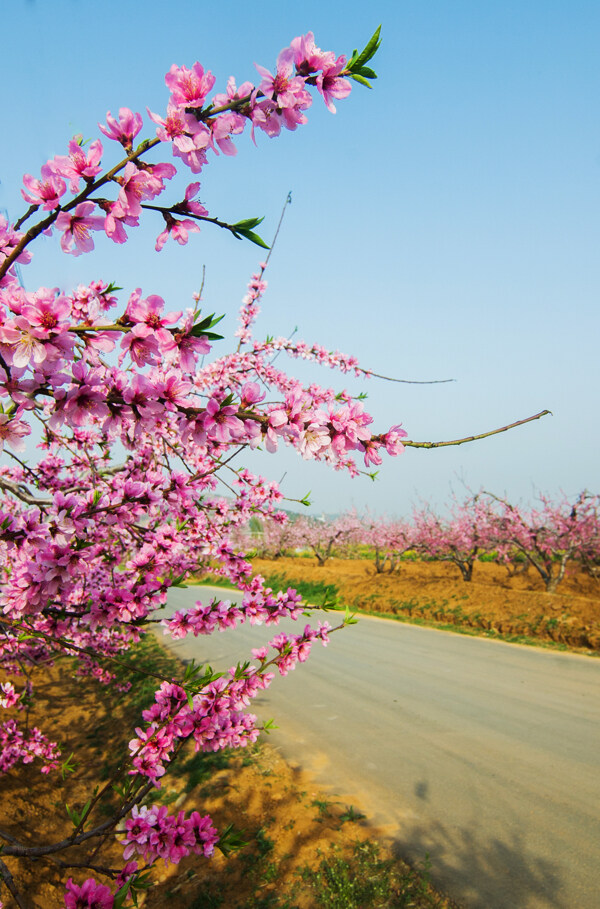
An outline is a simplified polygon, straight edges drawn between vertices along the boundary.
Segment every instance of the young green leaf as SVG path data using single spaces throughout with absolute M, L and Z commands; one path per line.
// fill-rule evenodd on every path
M 251 230 L 243 229 L 239 229 L 234 232 L 234 235 L 239 238 L 243 237 L 249 240 L 255 244 L 263 248 L 268 249 L 270 248 L 266 242 L 257 234 Z
M 349 607 L 347 606 L 345 611 L 344 620 L 344 625 L 358 624 L 358 619 L 355 617 L 356 613 L 351 613 Z
M 242 832 L 235 829 L 232 823 L 222 831 L 217 847 L 226 857 L 239 850 L 248 844 Z
M 353 79 L 368 88 L 372 90 L 372 87 L 366 78 L 361 75 L 357 73 L 349 73 L 349 77 Z
M 356 58 L 352 58 L 352 64 L 353 68 L 361 66 L 370 60 L 375 54 L 379 48 L 381 43 L 380 35 L 381 29 L 381 24 L 376 30 L 363 50 Z
M 259 225 L 264 220 L 264 216 L 259 218 L 252 218 L 244 220 L 239 221 L 231 225 L 234 229 L 247 230 L 251 230 Z

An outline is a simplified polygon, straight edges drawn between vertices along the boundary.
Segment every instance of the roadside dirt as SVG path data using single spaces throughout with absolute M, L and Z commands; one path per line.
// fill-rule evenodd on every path
M 510 578 L 505 568 L 491 563 L 476 563 L 472 582 L 463 582 L 457 567 L 447 562 L 402 561 L 398 572 L 377 574 L 372 561 L 356 559 L 331 559 L 321 568 L 313 558 L 298 557 L 273 560 L 253 559 L 254 571 L 265 576 L 284 575 L 293 587 L 292 580 L 337 585 L 341 603 L 358 609 L 419 619 L 431 624 L 452 625 L 478 630 L 491 635 L 524 636 L 561 643 L 573 648 L 600 651 L 600 582 L 572 566 L 555 594 L 546 593 L 540 578 L 531 568 L 525 573 Z
M 195 756 L 193 749 L 185 752 L 157 795 L 157 801 L 168 804 L 170 812 L 198 810 L 202 814 L 209 813 L 219 831 L 232 823 L 248 845 L 227 859 L 217 849 L 212 860 L 193 856 L 172 867 L 158 863 L 152 874 L 153 886 L 139 898 L 139 905 L 151 909 L 268 909 L 313 909 L 317 904 L 314 886 L 301 869 L 318 869 L 324 856 L 333 855 L 352 864 L 357 841 L 368 849 L 381 838 L 380 859 L 389 859 L 395 894 L 409 894 L 407 902 L 391 904 L 446 909 L 455 905 L 436 893 L 401 861 L 391 859 L 381 832 L 370 826 L 357 807 L 332 801 L 316 789 L 308 776 L 286 763 L 268 743 L 240 751 Z M 38 764 L 18 765 L 0 779 L 0 829 L 19 841 L 34 845 L 59 842 L 73 831 L 64 803 L 80 811 L 95 785 L 104 784 L 127 749 L 132 727 L 140 722 L 139 709 L 132 713 L 130 698 L 89 679 L 74 678 L 71 660 L 65 660 L 34 674 L 35 696 L 29 719 L 31 725 L 39 725 L 48 736 L 61 743 L 64 760 L 73 751 L 77 760 L 75 772 L 62 779 L 60 770 L 42 776 Z M 64 884 L 69 877 L 80 883 L 90 876 L 110 885 L 109 877 L 73 866 L 93 854 L 94 846 L 82 851 L 70 850 L 28 861 L 3 857 L 25 900 L 24 909 L 64 909 Z M 122 868 L 122 848 L 117 835 L 92 858 L 92 865 L 118 869 Z M 8 909 L 17 905 L 4 886 L 0 886 L 0 901 Z M 100 824 L 106 815 L 101 809 L 92 821 Z M 14 710 L 2 711 L 2 721 L 16 715 Z

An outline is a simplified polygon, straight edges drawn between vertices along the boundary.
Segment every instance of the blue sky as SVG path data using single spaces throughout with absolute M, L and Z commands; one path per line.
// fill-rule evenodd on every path
M 127 5 L 110 0 L 13 0 L 3 15 L 4 124 L 0 166 L 0 205 L 14 217 L 22 211 L 21 174 L 36 174 L 45 159 L 64 152 L 70 135 L 97 136 L 97 121 L 121 106 L 163 112 L 168 97 L 163 76 L 173 62 L 190 66 L 197 59 L 223 84 L 231 73 L 240 81 L 254 78 L 254 61 L 271 68 L 280 49 L 297 35 L 312 29 L 320 47 L 342 53 L 362 45 L 381 22 L 383 43 L 374 65 L 379 77 L 372 92 L 357 85 L 334 117 L 316 99 L 306 127 L 273 141 L 259 135 L 256 149 L 245 135 L 236 158 L 218 157 L 203 172 L 201 198 L 212 214 L 231 220 L 264 214 L 263 236 L 271 237 L 288 190 L 294 195 L 271 264 L 260 324 L 263 334 L 284 334 L 298 327 L 298 337 L 357 355 L 364 366 L 403 379 L 455 378 L 453 384 L 429 386 L 351 383 L 323 370 L 301 373 L 325 384 L 365 391 L 379 429 L 401 421 L 413 440 L 440 440 L 478 433 L 549 408 L 554 416 L 473 445 L 430 452 L 408 451 L 400 459 L 386 459 L 377 482 L 351 480 L 285 452 L 253 461 L 267 477 L 284 480 L 285 493 L 294 498 L 312 490 L 313 511 L 337 512 L 351 506 L 400 515 L 421 499 L 440 504 L 465 484 L 528 502 L 538 490 L 555 495 L 599 488 L 598 398 L 600 137 L 598 110 L 600 5 L 595 2 L 418 0 L 336 4 L 263 2 L 259 9 L 235 0 L 223 6 L 188 0 Z M 99 277 L 166 297 L 171 309 L 186 306 L 206 265 L 206 307 L 227 314 L 226 330 L 232 332 L 247 280 L 262 253 L 207 227 L 183 249 L 170 244 L 158 255 L 152 249 L 161 225 L 148 222 L 123 249 L 102 240 L 93 255 L 76 258 L 60 255 L 57 237 L 39 243 L 34 263 L 25 270 L 26 286 L 69 286 Z

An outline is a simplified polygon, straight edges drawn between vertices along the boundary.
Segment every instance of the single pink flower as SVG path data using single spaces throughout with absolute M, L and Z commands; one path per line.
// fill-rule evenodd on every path
M 127 149 L 131 149 L 133 140 L 141 130 L 143 123 L 140 113 L 134 113 L 128 108 L 122 107 L 119 111 L 119 117 L 118 121 L 112 117 L 111 113 L 107 111 L 107 126 L 98 125 L 102 133 L 110 139 L 117 141 Z
M 325 66 L 322 71 L 317 77 L 316 83 L 318 91 L 322 94 L 324 100 L 327 107 L 332 113 L 336 113 L 336 108 L 332 100 L 333 98 L 341 100 L 347 97 L 351 91 L 351 84 L 349 80 L 341 77 L 340 74 L 345 70 L 347 62 L 345 56 L 340 56 L 336 62 Z
M 177 220 L 168 214 L 164 214 L 166 226 L 164 231 L 158 236 L 155 246 L 155 251 L 160 251 L 164 246 L 169 236 L 181 245 L 185 245 L 188 241 L 188 235 L 190 231 L 195 232 L 199 232 L 200 228 L 197 223 L 189 219 Z
M 0 329 L 0 342 L 8 345 L 5 355 L 8 362 L 12 365 L 18 367 L 26 367 L 32 360 L 35 365 L 42 363 L 46 358 L 48 352 L 44 343 L 40 340 L 46 333 L 37 328 L 32 327 L 28 319 L 23 316 L 18 316 Z
M 239 439 L 244 433 L 244 423 L 236 417 L 237 408 L 231 405 L 223 406 L 215 398 L 211 398 L 207 403 L 204 418 L 204 428 L 209 439 L 223 443 L 229 442 L 233 439 Z
M 69 878 L 66 885 L 65 902 L 65 909 L 113 909 L 114 903 L 114 898 L 109 887 L 103 884 L 99 884 L 92 878 L 87 879 L 81 886 L 75 884 L 71 878 Z
M 160 356 L 160 352 L 157 340 L 154 336 L 152 329 L 141 323 L 137 323 L 125 336 L 120 345 L 123 351 L 119 358 L 121 363 L 128 352 L 134 363 L 139 366 L 143 366 L 147 364 L 156 365 Z
M 36 329 L 42 329 L 46 337 L 66 331 L 71 326 L 71 303 L 66 297 L 57 294 L 57 289 L 50 289 L 41 287 L 35 293 L 27 295 L 28 302 L 22 308 L 22 315 L 27 318 L 31 326 Z
M 304 459 L 311 459 L 330 448 L 331 443 L 331 439 L 327 430 L 324 426 L 318 423 L 310 423 L 305 430 L 300 433 L 300 444 L 299 449 L 300 453 Z
M 169 170 L 164 174 L 160 172 L 154 173 L 153 168 L 149 167 L 140 170 L 133 162 L 129 162 L 124 168 L 122 176 L 118 178 L 121 188 L 117 201 L 112 209 L 112 214 L 119 218 L 130 217 L 140 217 L 142 200 L 149 200 L 155 198 L 164 188 L 163 176 L 172 177 L 175 169 Z
M 60 212 L 55 222 L 57 229 L 65 231 L 60 240 L 63 251 L 78 256 L 85 252 L 90 252 L 95 247 L 90 231 L 103 229 L 105 221 L 104 217 L 91 215 L 95 208 L 94 203 L 89 201 L 78 204 L 73 212 Z
M 139 226 L 139 221 L 138 217 L 122 213 L 122 209 L 118 202 L 106 202 L 98 204 L 106 213 L 106 217 L 104 223 L 104 229 L 107 236 L 115 242 L 121 244 L 126 242 L 128 238 L 127 234 L 125 230 L 125 226 Z
M 7 682 L 0 684 L 0 707 L 7 709 L 13 707 L 18 703 L 20 697 L 11 682 Z
M 201 64 L 196 61 L 191 70 L 184 66 L 180 67 L 173 64 L 165 77 L 165 81 L 172 94 L 171 101 L 177 107 L 201 108 L 204 104 L 207 95 L 214 86 L 215 78 L 209 71 L 205 73 Z
M 173 142 L 173 155 L 181 158 L 193 173 L 199 173 L 207 161 L 207 148 L 212 147 L 212 136 L 210 130 L 202 123 L 202 128 L 192 135 L 185 135 L 175 139 Z
M 185 191 L 184 200 L 178 203 L 173 207 L 173 211 L 179 214 L 184 214 L 191 213 L 203 217 L 209 214 L 208 210 L 199 202 L 193 198 L 199 192 L 200 186 L 200 182 L 195 182 L 188 185 Z
M 297 37 L 293 39 L 290 46 L 292 51 L 296 70 L 300 75 L 307 76 L 320 71 L 326 67 L 332 65 L 335 61 L 335 56 L 333 52 L 324 52 L 314 44 L 314 33 L 309 31 L 306 35 Z
M 256 90 L 252 83 L 248 81 L 237 87 L 234 76 L 230 76 L 228 79 L 226 93 L 216 94 L 212 100 L 212 107 L 216 109 L 226 106 L 232 102 L 243 100 L 250 100 L 252 95 Z
M 21 190 L 21 194 L 26 201 L 36 205 L 42 205 L 42 209 L 50 211 L 60 206 L 60 199 L 66 191 L 66 185 L 63 179 L 52 172 L 48 163 L 41 168 L 42 180 L 38 180 L 28 174 L 24 174 L 23 181 L 28 192 Z
M 382 464 L 382 459 L 378 452 L 380 444 L 374 440 L 369 441 L 364 443 L 364 462 L 367 467 L 372 464 L 377 466 Z
M 210 352 L 211 347 L 206 336 L 196 336 L 192 334 L 193 326 L 193 318 L 190 314 L 185 320 L 183 327 L 175 332 L 173 339 L 178 350 L 179 360 L 179 367 L 184 371 L 189 373 L 195 370 L 198 355 L 205 355 Z
M 389 431 L 382 437 L 387 453 L 392 456 L 396 456 L 402 453 L 405 449 L 405 447 L 400 440 L 407 437 L 407 432 L 399 424 L 391 427 Z
M 181 317 L 181 311 L 163 312 L 165 303 L 162 297 L 152 294 L 142 300 L 141 295 L 141 289 L 137 288 L 130 296 L 125 313 L 128 319 L 135 323 L 142 323 L 149 327 L 155 334 L 163 351 L 175 347 L 173 337 L 167 326 L 175 324 Z
M 70 180 L 70 191 L 74 194 L 79 191 L 80 179 L 92 180 L 101 170 L 99 164 L 103 151 L 102 142 L 98 139 L 92 142 L 88 154 L 81 144 L 81 135 L 70 140 L 68 148 L 69 156 L 56 156 L 48 165 L 54 173 Z
M 244 131 L 245 125 L 245 118 L 232 112 L 224 112 L 211 121 L 211 132 L 212 138 L 224 154 L 232 156 L 237 155 L 237 150 L 231 139 L 231 136 L 240 134 Z

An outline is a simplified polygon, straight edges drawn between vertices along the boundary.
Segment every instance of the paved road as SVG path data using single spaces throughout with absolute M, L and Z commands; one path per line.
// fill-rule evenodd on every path
M 374 618 L 361 618 L 360 622 L 334 635 L 328 648 L 316 647 L 308 662 L 283 679 L 277 678 L 268 693 L 255 702 L 254 711 L 263 719 L 273 717 L 280 729 L 269 739 L 343 803 L 356 805 L 393 837 L 399 853 L 418 861 L 429 853 L 433 880 L 469 909 L 599 909 L 600 900 L 600 659 L 503 644 Z M 250 655 L 250 648 L 266 642 L 276 630 L 244 627 L 205 638 L 189 638 L 173 645 L 179 655 L 207 661 L 223 669 Z M 171 591 L 169 611 L 191 605 L 201 596 L 235 597 L 234 593 L 203 588 Z

